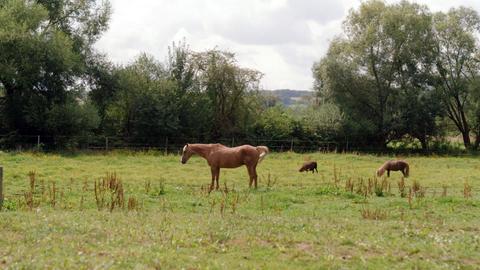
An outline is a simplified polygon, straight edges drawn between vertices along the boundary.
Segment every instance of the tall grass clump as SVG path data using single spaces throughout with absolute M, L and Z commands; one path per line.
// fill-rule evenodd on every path
M 447 195 L 448 186 L 447 185 L 443 185 L 442 188 L 442 197 L 446 197 Z
M 465 182 L 464 185 L 463 194 L 464 198 L 471 198 L 472 196 L 472 186 L 467 182 Z
M 385 178 L 384 177 L 380 183 L 377 178 L 374 178 L 373 182 L 374 186 L 374 191 L 377 197 L 384 197 L 389 191 L 388 189 L 389 185 L 388 180 Z
M 363 208 L 361 211 L 361 215 L 364 219 L 375 220 L 383 220 L 387 218 L 387 211 L 382 209 L 375 209 Z
M 33 193 L 35 193 L 36 175 L 36 172 L 34 171 L 30 171 L 28 174 L 30 186 L 30 191 Z
M 278 178 L 277 176 L 271 176 L 270 172 L 269 174 L 268 172 L 267 179 L 267 183 L 266 181 L 267 188 L 271 189 L 272 188 L 274 187 L 277 182 Z
M 96 203 L 98 210 L 102 210 L 107 206 L 111 212 L 117 207 L 123 209 L 124 209 L 125 205 L 124 192 L 122 181 L 118 178 L 115 172 L 113 173 L 107 173 L 105 177 L 98 181 L 95 181 L 94 186 L 94 194 Z M 106 201 L 109 194 L 110 201 Z
M 412 192 L 415 197 L 421 198 L 425 197 L 426 192 L 426 188 L 422 186 L 421 185 L 418 180 L 413 180 L 412 187 Z
M 400 181 L 397 182 L 399 191 L 401 197 L 404 198 L 407 196 L 406 189 L 406 187 L 404 177 L 402 177 Z
M 353 182 L 352 178 L 348 178 L 346 181 L 345 186 L 345 191 L 348 192 L 353 193 L 354 189 L 354 180 Z

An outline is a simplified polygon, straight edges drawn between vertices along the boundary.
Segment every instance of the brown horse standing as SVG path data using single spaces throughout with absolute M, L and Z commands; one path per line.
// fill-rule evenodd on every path
M 409 165 L 406 161 L 402 160 L 389 160 L 391 161 L 386 161 L 377 171 L 377 176 L 380 177 L 384 174 L 385 171 L 387 171 L 387 175 L 389 178 L 390 174 L 390 171 L 401 171 L 404 177 L 408 177 L 409 175 Z
M 214 182 L 216 182 L 216 189 L 219 189 L 219 180 L 220 168 L 236 168 L 244 165 L 247 167 L 250 179 L 249 186 L 251 187 L 254 182 L 255 189 L 257 186 L 257 175 L 256 170 L 257 164 L 270 152 L 267 146 L 259 146 L 255 147 L 250 145 L 244 145 L 232 148 L 219 144 L 186 144 L 183 149 L 181 161 L 184 165 L 193 154 L 197 154 L 206 159 L 211 168 L 212 180 L 210 190 L 213 190 Z

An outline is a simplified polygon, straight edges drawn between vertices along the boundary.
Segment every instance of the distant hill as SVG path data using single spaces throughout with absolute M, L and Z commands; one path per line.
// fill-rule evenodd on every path
M 273 96 L 277 98 L 279 102 L 286 106 L 291 106 L 297 104 L 305 104 L 305 102 L 304 98 L 308 96 L 310 96 L 314 93 L 312 91 L 302 90 L 280 89 L 276 90 L 266 90 L 262 91 L 263 94 L 269 96 Z

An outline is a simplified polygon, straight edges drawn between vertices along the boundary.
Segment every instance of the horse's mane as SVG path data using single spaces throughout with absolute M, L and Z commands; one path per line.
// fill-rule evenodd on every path
M 211 150 L 216 151 L 218 149 L 225 148 L 229 148 L 229 147 L 219 143 L 215 143 L 213 144 L 208 144 L 208 146 L 209 146 Z

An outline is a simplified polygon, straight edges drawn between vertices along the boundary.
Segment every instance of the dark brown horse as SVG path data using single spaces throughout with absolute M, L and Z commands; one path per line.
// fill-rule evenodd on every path
M 385 171 L 387 171 L 387 175 L 389 178 L 390 174 L 390 171 L 401 171 L 404 177 L 408 177 L 409 175 L 409 165 L 406 161 L 402 160 L 389 160 L 391 161 L 386 161 L 377 171 L 377 176 L 380 177 L 384 174 Z
M 312 171 L 313 174 L 316 171 L 318 174 L 317 166 L 317 162 L 315 161 L 308 161 L 310 162 L 305 162 L 301 168 L 300 167 L 299 172 L 305 172 L 303 171 L 309 172 L 307 171 Z
M 216 183 L 216 189 L 219 189 L 219 180 L 220 168 L 236 168 L 245 165 L 248 171 L 250 179 L 249 186 L 251 187 L 253 183 L 256 189 L 257 187 L 257 177 L 256 168 L 258 164 L 269 152 L 268 146 L 259 146 L 255 147 L 250 145 L 244 145 L 232 148 L 219 144 L 186 144 L 183 149 L 181 161 L 184 165 L 193 154 L 197 154 L 207 160 L 208 163 L 211 168 L 212 180 L 210 190 L 213 190 L 215 181 Z

